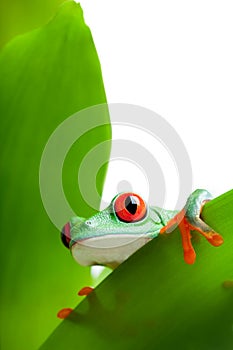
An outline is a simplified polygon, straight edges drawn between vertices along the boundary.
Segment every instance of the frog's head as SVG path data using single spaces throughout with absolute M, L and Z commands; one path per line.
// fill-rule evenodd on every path
M 150 208 L 140 196 L 134 193 L 127 192 L 116 195 L 108 207 L 102 211 L 87 219 L 79 217 L 72 218 L 64 227 L 61 234 L 63 243 L 70 249 L 74 259 L 82 265 L 91 265 L 96 264 L 107 265 L 112 267 L 117 265 L 126 259 L 130 255 L 151 239 L 150 233 L 155 232 L 155 224 L 160 225 L 160 220 L 158 216 L 150 215 Z

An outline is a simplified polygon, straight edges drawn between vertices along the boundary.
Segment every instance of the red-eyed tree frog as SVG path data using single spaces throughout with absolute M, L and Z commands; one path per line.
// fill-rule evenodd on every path
M 191 237 L 190 230 L 196 230 L 201 234 L 214 246 L 220 246 L 223 242 L 223 238 L 203 221 L 201 217 L 202 208 L 206 201 L 212 200 L 212 196 L 208 191 L 198 189 L 191 194 L 188 198 L 185 206 L 180 212 L 176 211 L 167 210 L 154 206 L 148 206 L 144 200 L 137 194 L 129 192 L 119 194 L 114 197 L 108 207 L 88 219 L 80 217 L 73 217 L 63 228 L 61 234 L 62 241 L 67 248 L 69 248 L 75 260 L 80 264 L 85 266 L 92 265 L 103 265 L 114 268 L 120 264 L 136 251 L 148 242 L 169 230 L 174 226 L 179 226 L 181 235 L 185 262 L 192 265 L 195 261 L 196 255 L 191 242 Z

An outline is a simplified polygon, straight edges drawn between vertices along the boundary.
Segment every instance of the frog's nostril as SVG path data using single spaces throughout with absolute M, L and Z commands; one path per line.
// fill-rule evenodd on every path
M 92 221 L 88 220 L 84 222 L 86 223 L 85 224 L 88 226 L 92 226 Z
M 70 232 L 70 223 L 68 222 L 63 228 L 61 232 L 61 239 L 62 241 L 65 246 L 65 247 L 69 248 L 69 244 L 71 239 Z

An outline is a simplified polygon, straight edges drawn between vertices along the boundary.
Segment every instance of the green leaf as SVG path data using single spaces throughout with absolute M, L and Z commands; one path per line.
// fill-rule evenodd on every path
M 0 56 L 0 97 L 2 157 L 1 162 L 1 233 L 0 237 L 1 257 L 1 316 L 0 320 L 1 336 L 1 349 L 37 349 L 60 321 L 55 317 L 60 308 L 76 306 L 78 300 L 77 291 L 82 287 L 91 282 L 89 268 L 81 268 L 73 261 L 68 250 L 61 244 L 60 233 L 50 221 L 42 203 L 39 186 L 39 169 L 42 153 L 48 139 L 59 124 L 72 114 L 84 108 L 107 101 L 105 94 L 99 61 L 90 31 L 84 22 L 81 6 L 73 2 L 67 2 L 60 9 L 57 15 L 48 25 L 22 36 L 16 38 L 3 49 Z M 82 159 L 90 149 L 111 136 L 110 124 L 95 129 L 82 136 L 73 146 L 65 161 L 63 172 L 64 189 L 68 200 L 74 210 L 79 214 L 89 216 L 96 211 L 82 199 L 76 180 L 78 168 Z M 101 195 L 106 169 L 106 165 L 98 176 L 96 186 Z M 107 145 L 97 160 L 101 164 L 108 159 L 110 149 Z M 107 112 L 95 117 L 100 124 L 109 123 L 109 116 Z M 86 190 L 93 198 L 96 209 L 99 205 L 100 196 L 92 193 L 86 182 Z M 88 172 L 93 173 L 93 166 L 89 161 Z M 88 125 L 89 119 L 82 126 Z M 57 204 L 54 200 L 55 209 Z
M 47 23 L 54 14 L 59 4 L 60 4 L 65 0 L 35 0 L 31 1 L 25 0 L 1 0 L 0 5 L 0 47 L 16 35 L 21 34 L 33 29 L 37 28 Z
M 142 248 L 121 265 L 98 286 L 53 333 L 40 350 L 55 349 L 67 349 L 72 350 L 80 348 L 91 349 L 159 349 L 206 350 L 221 349 L 228 350 L 232 349 L 233 339 L 233 234 L 233 189 L 231 191 L 206 204 L 203 211 L 204 219 L 223 235 L 225 243 L 219 248 L 213 247 L 204 239 L 194 232 L 193 239 L 197 255 L 197 259 L 195 265 L 188 265 L 184 263 L 180 235 L 177 228 L 172 234 L 161 235 Z

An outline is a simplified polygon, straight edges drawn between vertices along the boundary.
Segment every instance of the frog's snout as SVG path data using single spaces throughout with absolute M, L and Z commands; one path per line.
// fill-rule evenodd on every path
M 61 237 L 62 243 L 63 243 L 65 247 L 69 249 L 69 245 L 71 238 L 70 232 L 71 230 L 71 226 L 69 222 L 65 224 L 61 231 Z

